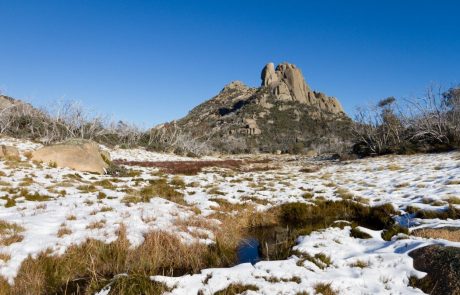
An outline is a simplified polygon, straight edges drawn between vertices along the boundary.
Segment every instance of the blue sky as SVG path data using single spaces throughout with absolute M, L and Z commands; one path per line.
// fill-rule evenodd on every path
M 312 88 L 339 98 L 348 113 L 352 114 L 355 107 L 387 96 L 406 97 L 421 94 L 430 83 L 436 82 L 447 87 L 460 83 L 460 25 L 458 21 L 459 1 L 392 1 L 181 1 L 116 1 L 91 0 L 85 1 L 40 0 L 28 1 L 0 0 L 0 89 L 8 95 L 26 100 L 40 106 L 48 106 L 59 99 L 78 100 L 90 109 L 125 120 L 148 126 L 184 116 L 192 107 L 213 96 L 232 80 L 240 80 L 251 86 L 260 85 L 260 71 L 267 62 L 291 62 L 301 68 L 306 79 Z

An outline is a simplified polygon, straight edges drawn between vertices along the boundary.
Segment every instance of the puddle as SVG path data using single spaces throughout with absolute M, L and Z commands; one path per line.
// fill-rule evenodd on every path
M 277 227 L 264 227 L 252 229 L 245 238 L 241 241 L 237 251 L 237 264 L 244 263 L 249 263 L 254 264 L 263 260 L 276 260 L 285 259 L 290 256 L 290 252 L 295 243 L 295 234 L 287 227 L 275 226 Z
M 242 241 L 241 242 L 238 248 L 237 253 L 237 262 L 238 264 L 243 263 L 249 263 L 254 264 L 258 262 L 262 259 L 259 252 L 260 252 L 260 243 L 258 239 L 254 238 L 247 238 Z

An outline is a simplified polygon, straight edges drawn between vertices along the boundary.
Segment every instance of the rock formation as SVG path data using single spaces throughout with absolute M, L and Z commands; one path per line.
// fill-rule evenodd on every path
M 320 109 L 336 114 L 343 113 L 343 110 L 340 104 L 336 98 L 327 96 L 323 93 L 312 91 L 305 81 L 301 71 L 295 65 L 286 63 L 279 64 L 276 68 L 276 71 L 273 63 L 269 63 L 264 68 L 261 75 L 262 83 L 262 87 L 268 87 L 271 91 L 278 99 L 286 101 L 296 101 L 318 107 Z
M 276 66 L 272 63 L 268 63 L 263 69 L 261 75 L 262 82 L 260 88 L 252 88 L 239 81 L 232 82 L 227 85 L 214 97 L 191 110 L 187 116 L 170 124 L 164 124 L 153 130 L 166 132 L 170 129 L 180 129 L 182 133 L 189 133 L 191 137 L 207 141 L 216 151 L 235 152 L 276 151 L 311 150 L 318 146 L 324 151 L 324 145 L 338 145 L 346 135 L 348 126 L 351 121 L 346 115 L 337 99 L 312 90 L 305 81 L 301 72 L 295 65 L 283 63 Z

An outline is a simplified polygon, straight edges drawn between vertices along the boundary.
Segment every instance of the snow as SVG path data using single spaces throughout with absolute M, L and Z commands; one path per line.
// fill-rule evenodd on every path
M 96 183 L 101 180 L 111 180 L 110 176 L 77 173 L 81 178 L 69 177 L 76 174 L 74 170 L 41 166 L 28 162 L 23 153 L 40 148 L 42 144 L 2 137 L 0 144 L 15 145 L 20 151 L 23 165 L 13 166 L 0 160 L 0 169 L 5 175 L 0 177 L 0 219 L 24 226 L 23 241 L 0 247 L 0 253 L 8 254 L 12 258 L 7 261 L 0 260 L 0 274 L 12 283 L 22 262 L 30 255 L 34 256 L 47 249 L 56 255 L 63 254 L 70 245 L 80 244 L 90 237 L 108 243 L 117 238 L 117 232 L 122 224 L 126 229 L 127 237 L 133 247 L 142 243 L 144 234 L 155 229 L 177 234 L 184 243 L 196 241 L 209 244 L 215 239 L 209 230 L 196 227 L 181 228 L 174 222 L 198 216 L 205 217 L 219 210 L 219 204 L 212 199 L 220 198 L 232 203 L 249 203 L 260 211 L 287 202 L 311 202 L 316 199 L 340 200 L 340 190 L 348 192 L 356 200 L 373 205 L 391 203 L 404 214 L 408 205 L 431 210 L 439 210 L 446 207 L 450 199 L 460 196 L 460 152 L 404 156 L 390 156 L 343 162 L 316 161 L 300 157 L 263 155 L 257 158 L 269 157 L 276 169 L 264 171 L 231 171 L 227 169 L 209 168 L 196 175 L 182 176 L 187 187 L 178 190 L 184 193 L 187 206 L 182 206 L 154 195 L 149 203 L 139 203 L 128 206 L 120 201 L 127 195 L 126 188 L 141 187 L 157 177 L 157 168 L 132 167 L 142 173 L 139 177 L 120 178 L 113 188 L 97 188 L 108 196 L 100 201 L 97 197 L 98 192 L 87 192 L 77 187 Z M 294 256 L 282 261 L 263 261 L 254 265 L 244 264 L 230 268 L 206 269 L 198 274 L 174 278 L 157 276 L 153 278 L 174 287 L 171 294 L 194 294 L 200 290 L 207 294 L 223 289 L 232 283 L 255 284 L 259 289 L 258 294 L 292 294 L 303 291 L 314 294 L 314 285 L 320 282 L 329 283 L 343 294 L 424 294 L 419 290 L 408 287 L 408 277 L 414 275 L 420 277 L 424 274 L 412 268 L 412 259 L 406 254 L 412 249 L 435 243 L 460 246 L 443 240 L 427 239 L 412 237 L 387 242 L 380 239 L 380 232 L 362 229 L 372 235 L 371 239 L 363 240 L 349 237 L 350 227 L 330 228 L 300 238 L 294 250 L 312 255 L 322 253 L 331 257 L 332 265 L 323 269 L 306 259 L 299 267 L 300 257 Z M 102 147 L 110 152 L 111 158 L 132 161 L 196 161 L 201 159 L 152 152 L 141 149 L 110 149 Z M 50 196 L 49 200 L 38 202 L 17 198 L 15 206 L 7 208 L 5 197 L 9 196 L 8 188 L 19 188 L 26 177 L 34 179 L 26 189 Z M 417 228 L 460 227 L 460 220 L 416 219 L 403 214 L 399 221 Z M 319 166 L 320 170 L 310 173 L 298 172 L 305 166 Z M 368 263 L 368 267 L 360 268 L 350 266 L 359 260 Z M 72 232 L 67 235 L 59 236 L 57 231 L 64 226 Z M 96 222 L 100 222 L 100 228 L 88 227 Z M 59 195 L 60 190 L 65 190 L 65 197 Z M 100 294 L 107 294 L 108 290 L 101 290 Z M 303 197 L 307 192 L 312 197 Z M 212 194 L 213 190 L 223 194 Z M 169 180 L 174 176 L 167 174 Z
M 343 229 L 333 228 L 315 232 L 308 236 L 300 237 L 298 245 L 293 248 L 300 253 L 305 253 L 313 256 L 320 253 L 327 255 L 331 258 L 332 264 L 324 269 L 307 260 L 302 262 L 298 256 L 292 256 L 286 260 L 274 261 L 263 261 L 252 265 L 248 263 L 229 268 L 209 269 L 202 270 L 199 274 L 176 277 L 152 276 L 151 279 L 165 284 L 173 289 L 169 294 L 195 294 L 200 290 L 205 294 L 212 294 L 227 287 L 231 284 L 248 284 L 258 286 L 257 294 L 293 294 L 304 291 L 314 295 L 314 286 L 319 283 L 331 283 L 331 287 L 343 294 L 424 294 L 421 290 L 408 287 L 408 279 L 412 276 L 422 278 L 425 274 L 412 268 L 412 259 L 406 254 L 412 250 L 435 243 L 459 247 L 460 243 L 429 241 L 419 238 L 394 239 L 388 242 L 380 238 L 381 231 L 365 230 L 374 237 L 370 239 L 358 239 L 350 237 L 350 226 Z M 363 262 L 368 265 L 362 268 L 353 265 L 359 261 Z

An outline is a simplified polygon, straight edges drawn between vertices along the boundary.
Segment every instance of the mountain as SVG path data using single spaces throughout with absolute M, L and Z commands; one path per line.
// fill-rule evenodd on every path
M 340 103 L 337 99 L 320 92 L 313 91 L 305 81 L 299 68 L 292 64 L 282 63 L 275 68 L 274 63 L 269 63 L 263 69 L 261 75 L 261 86 L 257 88 L 252 88 L 239 81 L 232 82 L 224 87 L 219 94 L 194 108 L 182 119 L 158 126 L 154 130 L 158 131 L 176 129 L 189 134 L 194 138 L 208 142 L 214 150 L 225 152 L 272 152 L 276 151 L 293 152 L 299 152 L 313 150 L 320 152 L 335 150 L 346 142 L 351 121 L 344 112 Z

